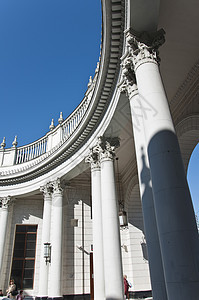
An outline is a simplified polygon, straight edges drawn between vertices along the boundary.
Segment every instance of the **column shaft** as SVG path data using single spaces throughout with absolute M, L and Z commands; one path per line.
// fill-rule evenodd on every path
M 123 284 L 122 264 L 121 255 L 121 246 L 119 226 L 118 210 L 117 205 L 115 183 L 114 171 L 113 160 L 109 158 L 102 158 L 101 161 L 101 184 L 102 206 L 103 237 L 104 257 L 105 284 L 105 289 L 106 299 L 120 300 L 124 299 Z
M 134 137 L 134 143 L 136 152 L 136 156 L 138 173 L 140 194 L 142 202 L 143 217 L 144 223 L 148 254 L 149 260 L 149 264 L 153 297 L 154 300 L 167 300 L 167 296 L 165 282 L 161 253 L 159 240 L 156 220 L 153 197 L 151 183 L 151 178 L 148 160 L 148 156 L 146 146 L 145 136 L 142 115 L 140 114 L 141 108 L 140 101 L 138 93 L 134 93 L 134 95 L 130 98 L 130 102 L 132 121 Z
M 52 297 L 61 297 L 61 285 L 62 263 L 62 211 L 63 193 L 61 188 L 59 182 L 55 182 L 55 185 L 52 197 L 52 204 L 51 227 L 51 262 L 50 273 L 49 292 L 49 296 Z
M 103 241 L 102 218 L 101 195 L 101 175 L 100 168 L 98 167 L 94 167 L 94 165 L 91 169 L 92 196 L 92 204 L 93 226 L 93 248 L 94 270 L 94 299 L 97 300 L 101 300 L 105 299 L 104 275 L 104 264 L 103 245 Z
M 2 271 L 3 260 L 4 250 L 5 246 L 6 234 L 8 219 L 8 207 L 3 207 L 1 208 L 0 223 L 0 255 L 0 277 L 1 279 Z
M 187 183 L 179 146 L 172 121 L 166 97 L 160 76 L 157 63 L 149 61 L 138 66 L 135 70 L 137 84 L 143 107 L 144 122 L 152 182 L 155 208 L 161 248 L 163 262 L 168 296 L 169 300 L 178 300 L 192 299 L 199 294 L 199 244 L 198 235 L 192 203 Z M 145 106 L 151 107 L 146 113 Z
M 51 210 L 52 196 L 50 191 L 48 191 L 48 187 L 47 186 L 42 189 L 44 193 L 44 200 L 43 217 L 42 236 L 41 250 L 40 259 L 40 269 L 39 288 L 39 295 L 42 296 L 47 296 L 48 294 L 48 280 L 49 264 L 45 262 L 44 255 L 44 243 L 49 242 L 50 242 L 50 235 L 51 215 Z

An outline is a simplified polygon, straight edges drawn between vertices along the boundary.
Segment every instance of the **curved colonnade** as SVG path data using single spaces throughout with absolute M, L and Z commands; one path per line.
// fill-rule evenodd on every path
M 52 120 L 49 132 L 39 140 L 29 145 L 17 148 L 16 138 L 11 149 L 5 149 L 5 141 L 2 142 L 0 152 L 0 195 L 1 203 L 0 222 L 1 226 L 0 241 L 0 285 L 5 288 L 10 277 L 14 277 L 20 287 L 24 289 L 28 295 L 40 298 L 61 298 L 82 297 L 90 294 L 95 300 L 110 299 L 119 300 L 123 299 L 123 273 L 127 274 L 133 285 L 132 295 L 141 296 L 153 294 L 153 300 L 193 299 L 198 293 L 199 279 L 198 234 L 191 200 L 184 170 L 187 166 L 190 155 L 198 140 L 198 71 L 197 62 L 193 69 L 192 59 L 196 61 L 198 42 L 192 48 L 191 59 L 187 60 L 180 74 L 174 66 L 167 68 L 167 58 L 169 61 L 172 35 L 166 12 L 170 5 L 159 1 L 151 0 L 150 5 L 133 0 L 125 1 L 102 1 L 103 24 L 101 56 L 93 79 L 90 79 L 84 99 L 72 114 L 64 121 L 61 113 L 56 128 Z M 121 212 L 128 211 L 128 227 L 119 231 L 118 205 Z M 177 16 L 179 7 L 176 3 L 172 8 L 175 18 L 171 21 L 174 29 L 181 26 Z M 180 48 L 185 41 L 176 36 L 176 48 Z M 164 30 L 157 30 L 161 25 L 168 30 L 168 48 Z M 176 78 L 169 81 L 172 71 Z M 160 72 L 165 82 L 166 95 Z

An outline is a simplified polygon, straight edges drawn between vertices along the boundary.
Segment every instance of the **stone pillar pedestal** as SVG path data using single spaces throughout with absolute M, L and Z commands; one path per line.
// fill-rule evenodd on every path
M 45 262 L 44 253 L 44 243 L 49 242 L 50 242 L 50 234 L 51 218 L 51 214 L 52 194 L 52 188 L 50 184 L 48 184 L 44 186 L 39 189 L 43 192 L 44 198 L 43 218 L 42 235 L 41 251 L 40 258 L 40 268 L 39 289 L 39 297 L 46 297 L 48 294 L 48 281 L 49 265 L 50 264 Z
M 59 298 L 62 296 L 61 293 L 61 288 L 62 260 L 62 238 L 63 240 L 62 233 L 62 210 L 63 194 L 63 190 L 61 187 L 60 181 L 58 178 L 57 181 L 52 182 L 53 187 L 52 202 L 51 228 L 51 263 L 50 270 L 49 293 L 49 297 L 52 298 Z

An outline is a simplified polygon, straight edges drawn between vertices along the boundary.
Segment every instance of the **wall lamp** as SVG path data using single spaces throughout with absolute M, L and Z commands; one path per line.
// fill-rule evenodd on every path
M 120 227 L 123 228 L 128 228 L 128 224 L 127 215 L 126 211 L 122 210 L 120 210 L 119 213 L 119 219 Z
M 46 264 L 51 262 L 51 244 L 47 242 L 45 243 L 44 244 L 44 256 Z
M 118 182 L 118 194 L 119 210 L 119 219 L 120 229 L 127 229 L 128 227 L 128 223 L 127 214 L 125 210 L 124 209 L 124 201 L 122 196 L 121 185 L 120 177 L 119 172 L 118 159 L 120 158 L 116 157 L 117 166 Z

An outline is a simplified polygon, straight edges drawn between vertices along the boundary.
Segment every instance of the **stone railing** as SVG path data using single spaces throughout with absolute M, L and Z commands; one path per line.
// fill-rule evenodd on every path
M 18 164 L 26 162 L 38 157 L 46 153 L 48 137 L 46 136 L 44 136 L 44 137 L 28 145 L 20 147 L 16 149 L 16 157 L 15 164 Z
M 53 149 L 57 150 L 57 146 L 62 144 L 68 140 L 75 131 L 80 124 L 90 104 L 96 81 L 99 68 L 99 64 L 98 62 L 94 77 L 93 79 L 90 77 L 87 90 L 84 98 L 77 108 L 73 112 L 66 120 L 64 120 L 61 112 L 58 120 L 58 124 L 55 128 L 54 123 L 53 119 L 50 126 L 50 131 L 45 136 L 34 142 L 25 146 L 17 147 L 17 137 L 15 137 L 12 148 L 5 149 L 6 143 L 4 138 L 1 144 L 0 153 L 0 167 L 5 166 L 10 166 L 24 163 L 30 161 L 43 155 L 50 151 L 52 154 Z

